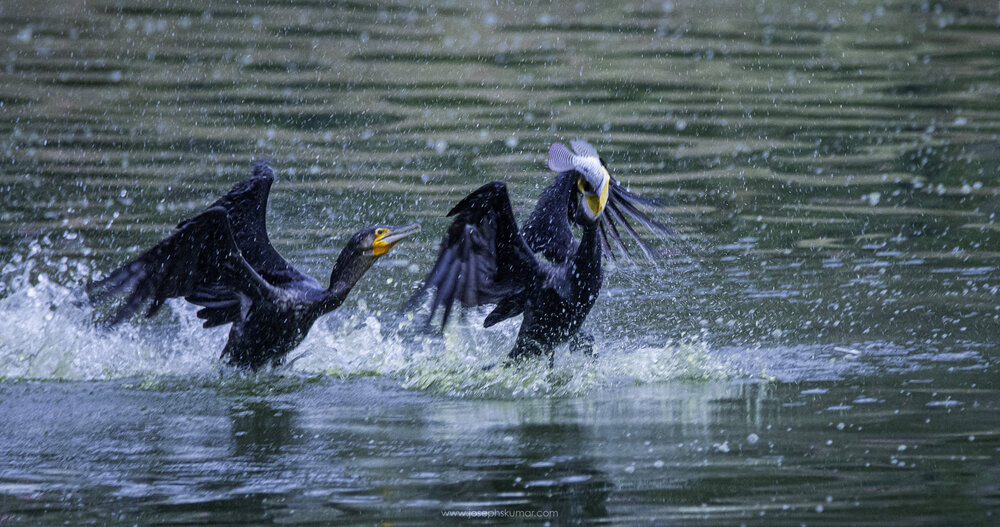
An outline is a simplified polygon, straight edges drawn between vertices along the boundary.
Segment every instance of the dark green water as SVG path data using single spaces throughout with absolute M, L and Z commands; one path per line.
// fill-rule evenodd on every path
M 847 2 L 417 3 L 311 2 L 2 2 L 0 6 L 0 412 L 0 524 L 341 524 L 477 522 L 811 525 L 995 525 L 1000 511 L 1000 222 L 1000 10 L 995 2 Z M 596 144 L 618 180 L 669 205 L 663 214 L 678 236 L 656 242 L 663 264 L 613 265 L 588 323 L 602 355 L 596 361 L 559 352 L 554 365 L 480 371 L 509 350 L 517 322 L 482 331 L 475 312 L 438 339 L 394 336 L 389 317 L 429 270 L 451 206 L 483 181 L 505 180 L 522 220 L 550 176 L 544 165 L 549 144 L 579 137 Z M 274 245 L 300 268 L 324 279 L 350 233 L 370 224 L 421 221 L 425 234 L 398 246 L 372 269 L 341 310 L 319 321 L 288 370 L 253 377 L 220 370 L 225 330 L 201 331 L 190 305 L 174 304 L 159 317 L 106 332 L 95 330 L 76 289 L 151 245 L 246 175 L 256 158 L 270 158 L 278 172 L 268 219 Z

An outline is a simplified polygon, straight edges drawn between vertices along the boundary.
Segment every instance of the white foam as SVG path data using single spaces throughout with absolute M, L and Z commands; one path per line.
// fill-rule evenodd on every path
M 0 378 L 44 379 L 49 380 L 100 380 L 153 374 L 170 375 L 188 375 L 210 372 L 215 353 L 210 346 L 224 341 L 207 331 L 193 339 L 184 316 L 177 317 L 181 327 L 173 329 L 155 326 L 126 324 L 112 330 L 99 329 L 92 321 L 93 314 L 81 291 L 51 282 L 42 275 L 36 284 L 16 289 L 0 301 Z
M 350 377 L 377 376 L 396 380 L 402 387 L 464 397 L 527 397 L 571 395 L 613 385 L 662 382 L 677 379 L 725 378 L 733 372 L 711 354 L 708 346 L 695 339 L 652 346 L 597 336 L 598 359 L 558 350 L 553 369 L 544 358 L 509 367 L 501 365 L 517 333 L 518 321 L 509 321 L 486 330 L 481 327 L 483 315 L 474 313 L 450 325 L 442 336 L 386 330 L 383 320 L 394 320 L 394 316 L 374 314 L 362 304 L 354 312 L 337 312 L 321 319 L 279 372 L 284 375 Z M 66 287 L 41 276 L 33 284 L 12 286 L 0 303 L 0 379 L 105 380 L 147 377 L 156 386 L 156 378 L 192 377 L 218 379 L 223 366 L 217 355 L 225 343 L 228 327 L 204 330 L 194 314 L 195 308 L 181 301 L 171 301 L 153 321 L 134 319 L 111 330 L 95 328 L 93 311 L 77 287 Z

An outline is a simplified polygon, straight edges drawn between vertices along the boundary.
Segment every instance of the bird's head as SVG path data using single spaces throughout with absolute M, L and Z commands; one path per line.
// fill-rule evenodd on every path
M 584 222 L 595 223 L 602 215 L 608 200 L 611 177 L 603 161 L 599 156 L 593 146 L 582 140 L 575 140 L 570 142 L 573 148 L 573 152 L 560 143 L 554 143 L 550 148 L 548 166 L 556 172 L 572 172 L 577 175 L 576 190 L 575 194 L 579 200 L 578 215 Z
M 579 175 L 577 182 L 577 189 L 580 194 L 580 208 L 585 219 L 591 222 L 596 222 L 603 213 L 608 200 L 609 192 L 610 175 L 599 159 L 585 158 L 578 169 Z
M 332 273 L 331 284 L 339 279 L 344 278 L 343 274 L 359 275 L 355 279 L 360 278 L 360 274 L 367 270 L 378 258 L 387 254 L 394 245 L 408 237 L 421 232 L 420 224 L 414 223 L 406 226 L 375 226 L 360 230 L 350 240 L 342 251 Z
M 374 226 L 360 231 L 352 238 L 350 245 L 358 252 L 376 259 L 388 253 L 391 248 L 397 243 L 410 236 L 421 232 L 420 224 L 414 223 L 406 226 Z

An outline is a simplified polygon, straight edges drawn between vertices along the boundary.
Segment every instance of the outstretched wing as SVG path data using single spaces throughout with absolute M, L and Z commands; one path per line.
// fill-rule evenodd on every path
M 582 162 L 588 158 L 597 159 L 606 171 L 608 166 L 590 143 L 578 139 L 570 141 L 573 151 L 559 143 L 553 143 L 549 149 L 548 168 L 559 173 L 555 182 L 548 187 L 540 200 L 539 204 L 525 228 L 525 236 L 534 250 L 555 261 L 563 261 L 576 252 L 577 243 L 569 223 L 576 220 L 580 197 L 579 190 L 575 184 Z M 615 178 L 610 177 L 608 202 L 599 222 L 603 252 L 613 259 L 619 256 L 631 261 L 631 250 L 622 237 L 621 230 L 630 238 L 648 260 L 655 262 L 654 252 L 647 241 L 638 233 L 631 222 L 637 223 L 656 236 L 672 235 L 672 229 L 651 217 L 647 212 L 663 207 L 657 202 L 637 195 L 624 188 Z M 567 217 L 565 222 L 555 219 L 554 211 L 561 206 L 567 207 Z M 555 205 L 549 205 L 559 199 L 565 200 Z
M 505 304 L 513 303 L 544 272 L 518 231 L 505 184 L 495 180 L 477 189 L 456 205 L 447 215 L 456 217 L 442 242 L 437 260 L 418 295 L 429 289 L 436 289 L 431 306 L 431 318 L 439 307 L 444 307 L 442 325 L 446 325 L 453 305 L 457 301 L 467 307 L 498 303 Z M 516 307 L 508 306 L 506 310 L 520 312 Z
M 226 210 L 218 206 L 213 206 L 197 216 L 180 224 L 174 233 L 137 258 L 114 271 L 105 278 L 88 286 L 87 290 L 92 299 L 99 301 L 124 294 L 128 296 L 107 325 L 114 325 L 133 315 L 148 304 L 146 316 L 150 317 L 156 314 L 167 298 L 182 297 L 204 307 L 198 314 L 205 322 L 206 327 L 239 321 L 251 301 L 273 294 L 273 290 L 247 263 L 236 244 Z
M 211 207 L 223 207 L 229 218 L 234 238 L 237 246 L 249 265 L 269 283 L 276 285 L 307 279 L 281 256 L 270 243 L 266 228 L 266 210 L 270 188 L 274 180 L 274 172 L 266 162 L 260 161 L 254 165 L 251 177 L 235 185 L 228 193 L 217 200 Z
M 609 187 L 610 195 L 604 213 L 600 218 L 601 238 L 606 252 L 610 257 L 615 258 L 616 252 L 627 260 L 631 260 L 631 253 L 629 248 L 623 241 L 620 229 L 624 231 L 649 261 L 656 262 L 655 252 L 649 244 L 636 230 L 629 221 L 634 221 L 656 236 L 660 237 L 673 234 L 673 230 L 666 225 L 652 218 L 645 210 L 654 210 L 663 207 L 658 202 L 635 194 L 626 189 L 615 179 L 611 177 Z

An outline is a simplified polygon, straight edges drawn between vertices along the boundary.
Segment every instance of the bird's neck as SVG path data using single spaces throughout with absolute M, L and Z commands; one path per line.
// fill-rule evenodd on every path
M 362 256 L 348 248 L 341 253 L 331 273 L 330 283 L 322 304 L 323 313 L 334 310 L 341 305 L 355 285 L 372 265 L 373 259 Z
M 565 216 L 570 209 L 570 199 L 573 194 L 573 187 L 576 179 L 575 172 L 565 172 L 558 175 L 554 181 L 543 191 L 537 202 L 536 206 L 521 230 L 527 243 L 534 247 L 542 247 L 551 242 L 555 234 L 553 230 L 553 220 Z M 572 221 L 573 213 L 569 213 Z
M 582 237 L 574 261 L 574 267 L 577 272 L 587 270 L 596 270 L 599 274 L 601 267 L 602 248 L 601 246 L 599 228 L 600 219 L 591 223 L 587 223 L 583 225 Z

